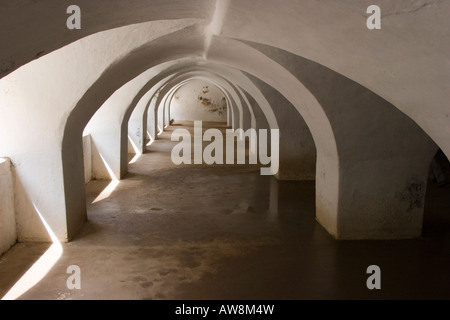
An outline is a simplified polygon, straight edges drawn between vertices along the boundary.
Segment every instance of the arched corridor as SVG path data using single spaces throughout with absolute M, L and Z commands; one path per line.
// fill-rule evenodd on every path
M 432 232 L 422 239 L 363 242 L 357 241 L 336 242 L 315 220 L 314 181 L 280 181 L 272 177 L 259 175 L 258 165 L 174 165 L 170 159 L 170 153 L 176 143 L 169 140 L 174 129 L 185 128 L 193 132 L 193 122 L 175 122 L 131 165 L 126 179 L 116 183 L 103 180 L 95 180 L 87 184 L 87 199 L 88 221 L 81 232 L 68 244 L 63 244 L 62 256 L 41 282 L 22 295 L 20 299 L 149 299 L 261 299 L 421 299 L 448 297 L 448 239 L 442 243 L 442 234 Z M 41 244 L 18 244 L 5 257 L 2 266 L 2 295 L 14 277 L 10 276 L 22 271 L 49 247 Z M 391 289 L 375 292 L 366 289 L 364 269 L 374 261 L 383 266 L 383 286 Z M 83 272 L 82 290 L 69 290 L 65 287 L 66 265 L 78 264 Z M 223 123 L 203 123 L 203 131 L 211 127 L 226 129 Z M 434 198 L 444 202 L 443 196 L 433 191 Z
M 449 2 L 430 0 L 411 1 L 301 0 L 288 1 L 188 0 L 111 0 L 107 6 L 98 1 L 80 0 L 75 4 L 57 0 L 4 3 L 0 12 L 0 40 L 7 45 L 0 52 L 0 292 L 5 299 L 121 299 L 348 299 L 449 298 L 450 258 L 450 193 L 449 40 Z M 381 268 L 383 288 L 370 287 L 368 268 L 374 266 Z M 74 269 L 73 280 L 81 272 L 83 289 L 70 287 L 67 270 Z

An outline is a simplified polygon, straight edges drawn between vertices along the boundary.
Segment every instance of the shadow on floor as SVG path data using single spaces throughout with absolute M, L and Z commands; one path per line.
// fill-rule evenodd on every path
M 86 186 L 88 221 L 82 231 L 71 243 L 63 245 L 63 255 L 44 279 L 24 295 L 20 299 L 216 299 L 290 300 L 309 299 L 450 299 L 450 244 L 449 189 L 430 186 L 426 202 L 423 237 L 417 239 L 388 241 L 336 241 L 315 220 L 315 182 L 278 181 L 272 177 L 259 175 L 259 167 L 244 165 L 239 166 L 175 165 L 170 161 L 170 150 L 176 142 L 171 142 L 169 127 L 129 169 L 130 173 L 118 183 L 111 185 L 111 181 L 92 181 Z M 40 244 L 19 244 L 14 247 L 0 264 L 0 287 L 4 292 L 49 246 Z M 68 265 L 77 265 L 81 268 L 82 290 L 69 290 L 66 286 Z M 369 290 L 366 285 L 367 269 L 371 265 L 378 265 L 381 270 L 381 290 Z

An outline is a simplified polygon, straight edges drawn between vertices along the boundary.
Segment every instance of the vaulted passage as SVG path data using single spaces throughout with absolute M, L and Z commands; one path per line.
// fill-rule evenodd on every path
M 450 118 L 449 23 L 450 1 L 348 0 L 297 0 L 277 2 L 273 0 L 127 0 L 110 0 L 106 6 L 98 1 L 80 0 L 70 6 L 63 0 L 4 2 L 0 15 L 0 99 L 0 290 L 4 299 L 134 298 L 138 299 L 209 298 L 448 298 L 450 236 Z
M 403 241 L 361 242 L 356 241 L 336 242 L 315 220 L 314 181 L 279 181 L 273 177 L 259 175 L 258 166 L 246 165 L 214 166 L 202 165 L 187 165 L 175 166 L 170 160 L 170 153 L 175 143 L 169 140 L 173 131 L 182 127 L 193 133 L 193 122 L 176 123 L 168 127 L 138 160 L 130 166 L 127 178 L 116 184 L 106 181 L 91 181 L 87 186 L 88 222 L 72 243 L 62 245 L 63 252 L 58 262 L 42 281 L 23 295 L 20 299 L 96 299 L 100 296 L 106 299 L 288 299 L 431 298 L 448 297 L 448 282 L 450 278 L 446 270 L 450 264 L 446 243 L 440 240 L 442 235 L 435 232 L 423 239 Z M 17 274 L 22 272 L 47 248 L 40 244 L 18 245 L 6 255 L 2 263 L 1 292 L 3 296 Z M 383 267 L 383 286 L 397 288 L 374 293 L 365 288 L 365 273 L 360 271 L 377 260 Z M 83 291 L 70 291 L 65 286 L 66 266 L 77 262 L 83 272 Z M 204 125 L 204 130 L 214 127 L 224 132 L 227 125 L 211 122 Z M 443 202 L 442 195 L 433 190 L 433 198 Z M 417 279 L 412 286 L 409 279 Z

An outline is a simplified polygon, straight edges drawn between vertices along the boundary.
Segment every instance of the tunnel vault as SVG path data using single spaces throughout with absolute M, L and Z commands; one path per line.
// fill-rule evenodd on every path
M 194 11 L 194 4 L 180 1 L 155 1 L 150 5 L 166 9 L 146 16 L 137 12 L 150 3 L 132 1 L 120 23 L 104 17 L 93 26 L 94 13 L 86 18 L 85 27 L 77 34 L 62 30 L 41 43 L 33 41 L 24 45 L 18 40 L 1 56 L 0 107 L 5 116 L 0 119 L 0 151 L 14 166 L 15 215 L 18 241 L 50 241 L 47 224 L 60 241 L 70 241 L 86 221 L 85 189 L 82 132 L 88 130 L 99 157 L 93 164 L 96 179 L 122 179 L 126 176 L 128 140 L 132 140 L 141 152 L 145 152 L 146 134 L 157 140 L 158 123 L 168 124 L 170 97 L 179 85 L 190 79 L 199 78 L 211 81 L 223 91 L 230 111 L 227 122 L 235 129 L 280 129 L 280 168 L 277 178 L 281 180 L 316 180 L 316 219 L 336 239 L 391 239 L 419 237 L 422 231 L 424 200 L 430 163 L 439 147 L 448 157 L 448 115 L 442 106 L 448 92 L 439 91 L 439 83 L 434 83 L 429 106 L 431 113 L 418 110 L 417 101 L 424 101 L 416 82 L 408 78 L 411 71 L 384 51 L 375 60 L 386 58 L 383 67 L 373 64 L 365 70 L 359 58 L 353 68 L 350 52 L 352 48 L 362 56 L 381 43 L 397 44 L 395 32 L 403 24 L 432 15 L 439 17 L 439 10 L 449 5 L 441 2 L 426 12 L 416 12 L 387 21 L 385 34 L 367 40 L 367 30 L 356 30 L 353 42 L 343 36 L 345 29 L 360 21 L 354 11 L 344 6 L 334 9 L 336 21 L 346 22 L 331 31 L 343 43 L 331 42 L 322 28 L 316 28 L 309 36 L 292 34 L 303 23 L 283 6 L 274 9 L 275 19 L 272 30 L 258 22 L 244 26 L 237 22 L 248 6 L 231 0 L 222 13 L 221 28 L 210 29 L 215 7 L 208 1 L 195 1 L 203 9 Z M 309 20 L 302 9 L 317 17 L 329 17 L 330 6 L 299 1 L 292 4 L 298 14 Z M 425 70 L 415 64 L 420 79 L 449 82 L 439 69 L 446 69 L 424 58 L 429 68 Z M 274 8 L 266 0 L 255 11 L 255 16 L 264 17 L 267 13 L 263 8 Z M 421 41 L 407 62 L 427 51 Z M 407 53 L 413 44 L 405 39 L 398 51 Z M 7 19 L 1 22 L 10 32 L 15 23 Z M 99 8 L 89 2 L 80 2 L 95 13 Z M 276 35 L 281 30 L 287 30 L 283 39 Z M 11 4 L 7 12 L 15 12 L 19 9 Z M 288 29 L 281 17 L 294 24 Z M 33 57 L 38 48 L 45 53 Z M 336 55 L 334 61 L 329 57 L 329 50 Z M 396 72 L 395 76 L 386 72 L 390 68 Z M 39 27 L 34 33 L 38 35 L 44 31 Z M 310 43 L 301 47 L 302 39 Z M 122 17 L 116 11 L 112 17 Z M 384 79 L 392 86 L 385 86 Z

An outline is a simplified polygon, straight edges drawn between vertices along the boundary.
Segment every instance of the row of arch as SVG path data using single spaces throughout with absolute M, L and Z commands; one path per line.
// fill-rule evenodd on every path
M 222 37 L 213 36 L 206 60 L 204 54 L 204 21 L 200 19 L 179 19 L 146 22 L 99 32 L 67 45 L 24 66 L 0 80 L 1 93 L 0 104 L 5 116 L 1 121 L 0 151 L 13 162 L 16 182 L 16 210 L 19 239 L 23 241 L 49 240 L 44 224 L 49 225 L 61 241 L 69 241 L 80 229 L 86 219 L 82 134 L 87 127 L 94 140 L 104 136 L 103 143 L 96 146 L 105 157 L 116 178 L 123 178 L 127 170 L 127 140 L 134 121 L 154 134 L 159 120 L 158 107 L 164 106 L 177 86 L 192 78 L 200 77 L 213 82 L 225 92 L 232 111 L 231 123 L 234 128 L 280 128 L 280 167 L 279 178 L 316 179 L 316 215 L 319 222 L 336 238 L 343 239 L 416 237 L 421 233 L 424 194 L 410 193 L 411 186 L 422 186 L 425 190 L 429 164 L 437 149 L 436 145 L 416 123 L 387 101 L 365 87 L 316 62 L 268 45 Z M 145 138 L 137 143 L 144 150 Z

